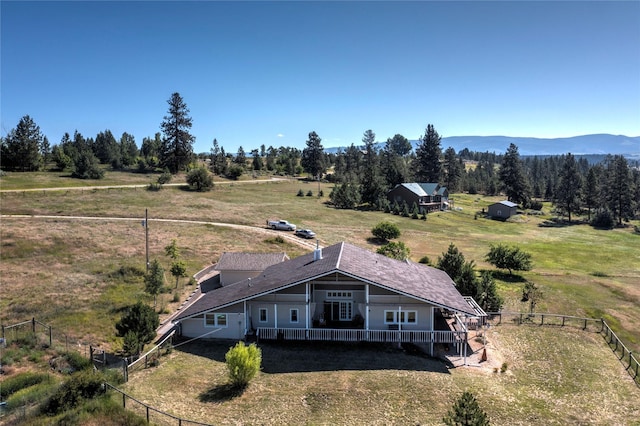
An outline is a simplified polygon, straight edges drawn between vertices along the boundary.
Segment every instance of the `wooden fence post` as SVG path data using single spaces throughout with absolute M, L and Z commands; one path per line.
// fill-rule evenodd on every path
M 36 324 L 35 317 L 33 317 L 31 323 L 32 321 L 32 331 L 35 335 L 35 326 Z
M 49 326 L 49 347 L 52 347 L 52 328 L 53 327 Z

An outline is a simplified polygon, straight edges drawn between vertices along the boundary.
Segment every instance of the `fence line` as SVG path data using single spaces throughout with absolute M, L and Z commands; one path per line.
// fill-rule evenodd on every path
M 173 347 L 172 340 L 176 332 L 175 328 L 155 346 L 144 354 L 129 364 L 127 358 L 124 358 L 123 367 L 123 373 L 125 382 L 128 381 L 129 372 L 133 371 L 137 369 L 141 369 L 143 364 L 145 369 L 149 366 L 150 362 L 154 362 L 162 355 L 161 350 L 166 348 L 167 354 Z
M 578 326 L 584 330 L 596 332 L 602 335 L 609 346 L 622 364 L 627 372 L 638 386 L 640 386 L 639 363 L 638 359 L 624 344 L 619 338 L 611 329 L 604 319 L 588 318 L 558 314 L 541 313 L 499 312 L 487 312 L 490 317 L 498 317 L 498 324 L 502 323 L 504 317 L 512 317 L 511 320 L 518 325 L 529 323 L 533 324 L 534 318 L 540 318 L 540 325 L 555 326 Z
M 147 424 L 151 424 L 151 415 L 155 413 L 160 416 L 160 419 L 164 421 L 174 421 L 170 424 L 175 424 L 176 421 L 179 426 L 186 425 L 213 426 L 209 424 L 186 419 L 181 418 L 150 406 L 147 404 L 132 397 L 121 390 L 108 383 L 104 382 L 105 391 L 109 389 L 121 394 L 122 398 L 122 403 L 123 409 L 132 409 L 136 408 L 136 405 L 127 407 L 127 401 L 131 401 L 137 404 L 137 408 L 141 409 L 145 412 Z M 153 424 L 157 424 L 157 420 L 154 420 Z

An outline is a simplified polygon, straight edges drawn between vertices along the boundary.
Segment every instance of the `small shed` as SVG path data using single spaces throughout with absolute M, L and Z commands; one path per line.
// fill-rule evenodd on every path
M 488 215 L 494 218 L 506 219 L 512 216 L 517 214 L 517 204 L 506 200 L 492 204 L 488 206 Z

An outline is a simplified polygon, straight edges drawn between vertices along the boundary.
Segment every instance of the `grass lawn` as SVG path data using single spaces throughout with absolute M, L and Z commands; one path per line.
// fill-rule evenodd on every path
M 414 261 L 426 255 L 435 263 L 451 242 L 480 269 L 494 269 L 483 260 L 492 243 L 516 244 L 533 255 L 533 270 L 510 277 L 502 273 L 496 283 L 505 300 L 505 310 L 523 312 L 529 308 L 519 300 L 525 280 L 534 281 L 545 293 L 536 311 L 581 316 L 604 317 L 632 351 L 640 351 L 640 238 L 630 227 L 603 232 L 582 224 L 558 225 L 551 216 L 521 216 L 510 222 L 494 221 L 475 215 L 498 198 L 454 193 L 456 211 L 432 213 L 425 222 L 377 212 L 337 210 L 326 205 L 332 185 L 320 184 L 325 196 L 317 197 L 318 184 L 293 181 L 248 184 L 250 179 L 238 183 L 216 182 L 215 190 L 200 194 L 181 187 L 166 187 L 157 193 L 139 188 L 38 191 L 0 194 L 1 215 L 55 215 L 63 218 L 2 217 L 0 229 L 1 323 L 9 324 L 34 318 L 54 326 L 54 338 L 114 349 L 119 345 L 114 326 L 124 306 L 138 300 L 153 302 L 144 292 L 145 236 L 140 221 L 148 208 L 150 259 L 158 258 L 168 271 L 170 262 L 163 249 L 175 238 L 190 275 L 217 260 L 224 251 L 286 252 L 293 258 L 309 250 L 293 242 L 291 234 L 265 231 L 265 219 L 285 219 L 316 232 L 323 246 L 345 241 L 373 250 L 377 248 L 369 230 L 383 219 L 398 224 Z M 156 369 L 134 374 L 130 390 L 137 396 L 166 407 L 161 398 L 171 401 L 171 389 L 160 392 L 162 380 L 179 390 L 179 375 L 194 371 L 188 399 L 182 404 L 194 406 L 192 420 L 202 412 L 209 422 L 224 423 L 243 413 L 248 423 L 259 423 L 260 414 L 269 409 L 269 423 L 286 423 L 297 416 L 306 424 L 327 424 L 343 418 L 348 423 L 427 423 L 440 420 L 459 392 L 471 388 L 491 417 L 501 424 L 629 424 L 623 419 L 638 418 L 638 387 L 627 387 L 628 376 L 600 336 L 558 328 L 499 326 L 494 337 L 508 355 L 509 374 L 487 375 L 471 368 L 444 371 L 430 360 L 377 351 L 364 364 L 378 365 L 370 360 L 392 356 L 377 368 L 348 370 L 343 365 L 355 365 L 353 354 L 335 362 L 342 368 L 291 367 L 294 371 L 279 371 L 273 362 L 265 363 L 265 373 L 241 396 L 220 401 L 224 380 L 220 355 L 199 354 L 198 349 L 177 349 Z M 167 288 L 157 304 L 163 316 L 176 309 L 194 289 L 183 278 L 178 289 L 167 271 Z M 150 176 L 108 172 L 105 180 L 93 184 L 134 184 Z M 34 173 L 41 187 L 63 188 L 58 179 L 67 179 L 75 187 L 89 182 Z M 11 174 L 0 179 L 2 189 L 27 188 L 28 174 Z M 254 226 L 251 231 L 219 226 L 216 222 Z M 153 382 L 155 376 L 174 369 L 175 376 Z M 281 359 L 268 353 L 278 348 L 267 347 L 265 361 Z M 288 363 L 301 358 L 293 351 L 285 354 Z M 296 197 L 299 190 L 314 192 L 312 197 Z M 311 354 L 301 359 L 320 362 L 320 355 Z M 86 216 L 100 219 L 73 219 L 69 216 Z M 144 376 L 153 381 L 143 390 Z M 275 235 L 287 236 L 281 244 Z M 624 407 L 627 418 L 615 407 Z M 191 221 L 171 223 L 164 219 Z
M 494 425 L 634 424 L 640 422 L 639 389 L 621 368 L 599 335 L 575 329 L 528 326 L 501 325 L 492 328 L 488 336 L 490 347 L 500 351 L 508 367 L 504 373 L 477 367 L 450 368 L 445 362 L 406 353 L 393 347 L 376 345 L 340 345 L 268 344 L 260 345 L 263 352 L 263 370 L 242 394 L 234 394 L 228 388 L 224 355 L 233 342 L 214 343 L 202 341 L 178 347 L 169 355 L 160 359 L 160 366 L 133 374 L 123 390 L 135 398 L 176 416 L 212 424 L 354 424 L 439 424 L 456 397 L 466 390 L 472 391 Z M 154 416 L 152 420 L 162 425 L 161 416 Z

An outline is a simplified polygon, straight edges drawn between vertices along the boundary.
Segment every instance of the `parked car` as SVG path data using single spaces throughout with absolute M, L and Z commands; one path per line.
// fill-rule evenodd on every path
M 295 235 L 305 238 L 310 239 L 312 239 L 316 237 L 316 233 L 309 229 L 300 229 L 295 232 Z
M 276 230 L 296 231 L 296 225 L 288 222 L 289 221 L 283 220 L 267 220 L 267 227 Z

